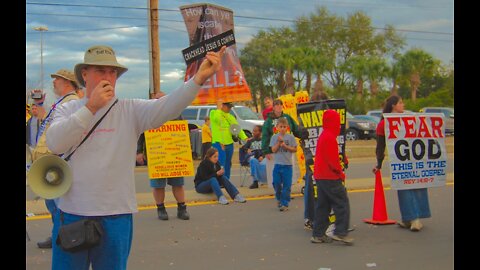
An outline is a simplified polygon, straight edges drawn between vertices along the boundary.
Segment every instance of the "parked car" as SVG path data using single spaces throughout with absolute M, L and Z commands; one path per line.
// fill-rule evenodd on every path
M 371 110 L 367 111 L 366 115 L 370 116 L 374 116 L 380 118 L 381 120 L 382 115 L 382 111 L 384 110 L 379 109 L 377 110 Z
M 442 113 L 445 117 L 445 134 L 448 135 L 454 135 L 454 108 L 446 107 L 425 107 L 421 109 L 420 108 L 419 112 L 426 113 Z
M 347 118 L 347 123 L 346 138 L 347 140 L 370 139 L 375 138 L 376 134 L 376 128 L 377 124 L 371 120 L 359 119 L 354 117 L 351 113 L 347 112 L 346 116 Z
M 381 109 L 376 109 L 378 110 L 373 110 L 367 111 L 366 115 L 371 116 L 375 116 L 381 119 L 383 112 L 382 114 L 383 110 Z M 404 113 L 410 113 L 414 114 L 414 112 L 410 110 L 404 110 Z
M 258 114 L 254 113 L 249 107 L 239 105 L 235 105 L 230 112 L 236 119 L 238 123 L 248 137 L 252 137 L 254 126 L 259 125 L 263 126 L 264 120 L 260 118 Z M 216 105 L 201 105 L 197 106 L 188 106 L 181 114 L 184 120 L 188 121 L 189 125 L 196 125 L 199 129 L 204 123 L 204 118 L 210 114 L 210 110 L 216 109 Z
M 374 122 L 378 125 L 379 121 L 380 123 L 381 118 L 377 116 L 369 115 L 354 115 L 353 114 L 354 118 L 360 119 L 373 121 Z

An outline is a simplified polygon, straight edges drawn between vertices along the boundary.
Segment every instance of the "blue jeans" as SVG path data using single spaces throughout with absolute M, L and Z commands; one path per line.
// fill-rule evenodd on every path
M 320 237 L 324 235 L 330 223 L 329 217 L 332 207 L 336 217 L 335 224 L 335 235 L 344 236 L 348 234 L 350 214 L 349 200 L 348 198 L 346 189 L 341 180 L 316 180 L 317 192 L 317 200 L 315 206 L 314 223 L 312 236 Z
M 60 218 L 62 216 L 59 208 L 55 214 L 52 239 L 53 243 L 52 248 L 52 270 L 62 270 L 66 269 L 73 270 L 88 270 L 90 265 L 96 270 L 109 270 L 114 269 L 122 270 L 127 269 L 127 262 L 132 242 L 133 228 L 133 221 L 132 214 L 126 214 L 95 217 L 101 221 L 104 231 L 100 244 L 87 250 L 74 253 L 63 251 L 55 242 L 57 238 L 59 229 L 61 223 Z M 63 224 L 68 224 L 88 217 L 70 214 L 63 212 L 64 221 Z
M 231 167 L 232 163 L 232 159 L 234 151 L 234 147 L 233 143 L 228 145 L 225 145 L 225 150 L 222 150 L 220 143 L 216 142 L 212 144 L 212 147 L 216 148 L 218 150 L 219 156 L 219 162 L 224 168 L 224 172 L 225 170 L 224 176 L 229 179 L 230 179 Z
M 224 195 L 221 189 L 219 181 L 216 177 L 213 177 L 208 180 L 200 183 L 195 187 L 196 192 L 206 194 L 214 192 L 218 198 L 223 195 Z M 221 181 L 227 192 L 232 199 L 236 198 L 235 197 L 239 192 L 237 188 L 223 175 L 220 181 Z
M 273 185 L 275 192 L 275 197 L 279 203 L 280 202 L 281 206 L 288 206 L 291 199 L 290 194 L 291 194 L 291 190 L 293 170 L 293 165 L 285 165 L 275 164 L 273 170 Z
M 427 218 L 431 217 L 431 212 L 430 212 L 428 196 L 428 192 L 427 188 L 419 188 L 421 189 L 397 190 L 398 196 L 399 204 L 402 221 L 411 221 L 418 218 Z
M 54 216 L 57 211 L 57 209 L 56 204 L 54 199 L 45 199 L 45 204 L 47 208 L 47 209 L 51 215 L 52 222 L 54 222 Z
M 261 162 L 257 160 L 254 156 L 249 159 L 250 170 L 252 178 L 253 176 L 254 181 L 258 181 L 264 183 L 268 182 L 267 181 L 266 170 L 266 163 L 267 161 L 265 157 Z

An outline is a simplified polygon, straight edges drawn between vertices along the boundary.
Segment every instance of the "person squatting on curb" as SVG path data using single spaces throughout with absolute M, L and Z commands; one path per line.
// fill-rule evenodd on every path
M 212 147 L 213 148 L 208 149 L 204 158 L 199 165 L 194 180 L 196 192 L 206 194 L 214 192 L 220 204 L 225 205 L 230 204 L 221 190 L 222 185 L 224 187 L 231 198 L 236 202 L 245 203 L 246 199 L 242 196 L 238 190 L 225 175 L 225 170 L 220 164 L 218 150 Z

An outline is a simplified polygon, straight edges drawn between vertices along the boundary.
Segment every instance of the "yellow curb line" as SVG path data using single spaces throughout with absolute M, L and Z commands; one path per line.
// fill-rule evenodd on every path
M 218 204 L 218 200 L 211 200 L 207 201 L 193 201 L 185 204 L 188 206 L 192 206 L 209 205 Z M 38 220 L 44 219 L 51 218 L 51 214 L 45 214 L 43 215 L 37 215 L 29 217 L 25 217 L 27 221 Z M 274 195 L 260 195 L 253 197 L 246 197 L 246 199 L 251 200 L 262 200 L 274 198 Z M 138 207 L 139 211 L 147 210 L 156 209 L 156 205 L 151 205 L 149 206 L 144 206 Z M 356 193 L 357 192 L 370 192 L 376 189 L 356 189 L 354 190 L 348 190 L 348 192 Z M 303 197 L 303 194 L 299 193 L 291 194 L 291 197 Z M 178 205 L 171 203 L 164 206 L 167 208 L 172 208 Z M 446 185 L 453 186 L 455 182 L 447 182 Z M 385 187 L 384 190 L 390 190 L 390 187 Z M 234 200 L 229 200 L 230 203 Z

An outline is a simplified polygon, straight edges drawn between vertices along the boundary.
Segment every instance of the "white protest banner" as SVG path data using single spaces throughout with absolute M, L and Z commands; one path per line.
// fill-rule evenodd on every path
M 426 114 L 384 113 L 385 123 L 385 130 L 386 146 L 388 150 L 388 157 L 390 162 L 391 182 L 391 188 L 396 190 L 435 187 L 444 186 L 446 182 L 447 166 L 447 153 L 445 145 L 445 120 L 443 114 Z

